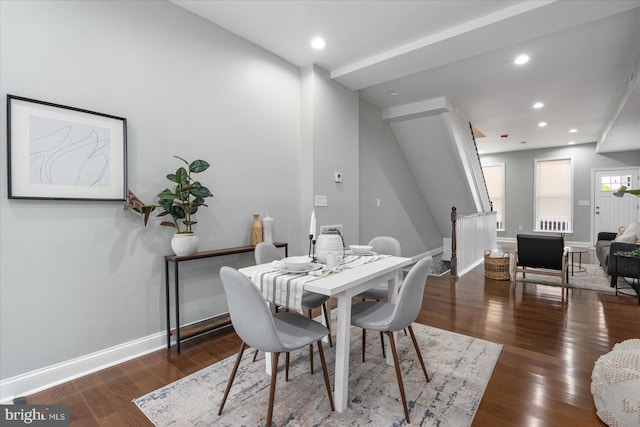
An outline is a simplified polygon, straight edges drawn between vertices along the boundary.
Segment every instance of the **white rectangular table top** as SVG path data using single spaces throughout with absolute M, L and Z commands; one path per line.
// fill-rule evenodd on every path
M 304 290 L 310 291 L 337 298 L 338 304 L 338 318 L 336 328 L 331 328 L 336 334 L 336 349 L 334 391 L 336 411 L 342 412 L 346 409 L 348 400 L 348 383 L 351 309 L 352 297 L 384 281 L 389 282 L 389 301 L 395 301 L 402 278 L 402 268 L 412 263 L 411 258 L 397 257 L 392 256 L 354 268 L 344 270 L 312 281 L 305 284 Z M 240 269 L 239 271 L 249 277 L 256 272 L 271 268 L 271 264 L 263 264 Z

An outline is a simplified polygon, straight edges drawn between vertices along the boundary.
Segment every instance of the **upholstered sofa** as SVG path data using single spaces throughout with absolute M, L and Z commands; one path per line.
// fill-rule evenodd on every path
M 630 251 L 640 246 L 640 223 L 635 221 L 627 226 L 622 228 L 617 232 L 599 232 L 596 244 L 596 255 L 600 264 L 607 273 L 608 271 L 608 263 L 609 255 L 611 252 L 611 245 L 616 242 L 615 251 Z
M 614 262 L 609 262 L 611 258 L 610 254 L 618 252 L 626 252 L 634 250 L 640 247 L 640 240 L 638 237 L 640 234 L 640 225 L 637 221 L 621 229 L 618 233 L 608 232 L 602 232 L 598 234 L 598 240 L 596 243 L 596 255 L 600 264 L 606 273 L 611 276 L 613 285 L 619 276 L 624 277 L 635 277 L 638 268 L 633 259 L 625 258 L 618 259 L 617 266 L 617 270 Z

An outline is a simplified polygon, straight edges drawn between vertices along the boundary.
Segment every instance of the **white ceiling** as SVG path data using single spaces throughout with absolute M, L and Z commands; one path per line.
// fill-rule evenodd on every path
M 599 152 L 640 150 L 640 84 L 630 76 L 640 74 L 640 1 L 593 0 L 525 1 L 434 0 L 422 1 L 272 1 L 268 0 L 246 1 L 170 0 L 176 4 L 219 25 L 300 67 L 316 64 L 330 73 L 332 78 L 351 89 L 360 91 L 363 98 L 381 108 L 390 107 L 444 96 L 487 136 L 477 140 L 479 151 L 489 153 L 565 145 L 570 141 L 581 143 L 598 142 Z M 313 51 L 309 45 L 310 39 L 318 34 L 326 39 L 327 47 L 322 51 Z M 532 57 L 528 65 L 516 66 L 512 60 L 522 52 Z M 531 107 L 537 100 L 546 106 L 537 111 Z M 536 126 L 541 120 L 549 124 L 543 128 Z M 572 128 L 579 129 L 576 134 L 567 133 Z

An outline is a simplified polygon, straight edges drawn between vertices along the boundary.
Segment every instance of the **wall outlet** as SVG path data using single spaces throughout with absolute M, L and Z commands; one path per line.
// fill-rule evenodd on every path
M 521 230 L 519 231 L 523 230 L 523 226 L 521 225 L 520 225 L 518 226 L 518 230 Z
M 379 197 L 378 199 L 377 197 L 376 202 L 377 207 L 380 207 L 381 205 L 381 201 Z
M 342 181 L 343 177 L 341 172 L 335 172 L 334 177 L 334 182 L 337 183 L 342 183 Z

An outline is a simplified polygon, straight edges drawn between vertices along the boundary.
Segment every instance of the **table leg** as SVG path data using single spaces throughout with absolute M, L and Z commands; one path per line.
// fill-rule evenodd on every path
M 336 328 L 336 349 L 335 372 L 334 386 L 335 390 L 334 395 L 334 400 L 335 408 L 338 412 L 342 412 L 346 410 L 348 406 L 348 386 L 350 335 L 351 303 L 351 297 L 340 293 L 337 297 L 337 304 L 338 316 Z
M 170 300 L 169 277 L 169 264 L 167 260 L 165 260 L 165 288 L 166 308 L 167 344 L 167 348 L 169 349 L 171 345 L 170 322 Z
M 176 351 L 179 356 L 180 353 L 180 326 L 179 303 L 179 272 L 178 274 L 179 267 L 179 263 L 175 262 L 174 265 L 174 271 L 175 293 L 175 307 L 176 329 Z
M 388 281 L 388 301 L 391 303 L 396 303 L 398 299 L 400 286 L 402 282 L 402 270 L 397 270 L 393 278 Z M 391 343 L 385 340 L 386 350 L 386 363 L 389 365 L 394 365 L 393 353 L 391 347 Z M 397 332 L 393 332 L 392 335 L 395 342 L 397 343 Z
M 330 331 L 330 334 L 332 330 L 331 328 L 329 323 L 329 326 L 325 320 L 324 313 L 324 308 L 320 306 L 321 312 L 321 323 L 327 327 Z M 331 322 L 331 307 L 330 303 L 331 299 L 330 298 L 323 304 L 326 308 L 328 314 L 329 312 L 329 322 Z M 326 343 L 329 343 L 329 339 L 328 335 L 324 337 L 323 336 L 322 341 Z
M 571 275 L 574 276 L 574 255 L 576 254 L 572 253 L 571 254 Z
M 269 352 L 265 352 L 265 367 L 266 373 L 267 375 L 271 375 L 272 371 L 272 361 L 273 353 Z M 266 301 L 265 302 L 272 314 L 276 312 L 276 305 L 270 302 Z

